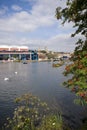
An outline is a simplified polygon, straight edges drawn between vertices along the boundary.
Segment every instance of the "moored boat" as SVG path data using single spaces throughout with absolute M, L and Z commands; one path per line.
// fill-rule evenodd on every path
M 23 64 L 27 64 L 27 62 L 23 62 Z

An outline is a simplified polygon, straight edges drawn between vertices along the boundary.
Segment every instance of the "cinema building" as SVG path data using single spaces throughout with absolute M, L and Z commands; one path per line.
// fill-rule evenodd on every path
M 6 60 L 11 59 L 16 59 L 25 60 L 23 59 L 30 60 L 38 60 L 38 56 L 37 52 L 33 50 L 28 50 L 30 49 L 26 46 L 0 46 L 0 60 L 4 60 L 2 59 Z

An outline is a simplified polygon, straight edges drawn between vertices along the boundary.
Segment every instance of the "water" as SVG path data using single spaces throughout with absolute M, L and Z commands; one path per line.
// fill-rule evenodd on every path
M 52 68 L 52 63 L 46 62 L 35 62 L 33 63 L 24 64 L 20 63 L 0 63 L 0 129 L 4 122 L 5 122 L 7 117 L 12 116 L 13 111 L 16 106 L 14 102 L 14 100 L 17 96 L 18 97 L 23 94 L 31 92 L 32 94 L 37 96 L 42 100 L 48 103 L 49 106 L 53 108 L 54 111 L 61 111 L 62 114 L 64 118 L 72 128 L 77 127 L 81 124 L 81 120 L 87 115 L 87 112 L 85 108 L 74 104 L 73 101 L 75 97 L 76 96 L 67 89 L 62 86 L 62 82 L 67 78 L 62 75 L 62 74 L 64 67 L 64 66 L 57 68 Z M 8 82 L 4 80 L 4 78 L 9 78 Z M 15 73 L 16 71 L 17 73 L 17 74 Z

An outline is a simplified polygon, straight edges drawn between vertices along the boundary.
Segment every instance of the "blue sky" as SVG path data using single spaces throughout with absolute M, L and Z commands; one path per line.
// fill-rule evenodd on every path
M 14 45 L 27 46 L 31 49 L 43 49 L 47 46 L 48 50 L 59 51 L 69 51 L 67 52 L 73 51 L 75 46 L 74 43 L 77 39 L 80 36 L 74 37 L 76 38 L 71 38 L 70 35 L 75 30 L 72 28 L 73 24 L 71 23 L 66 23 L 63 27 L 60 20 L 58 21 L 55 16 L 55 10 L 57 6 L 60 6 L 65 7 L 66 0 L 0 0 L 0 45 Z

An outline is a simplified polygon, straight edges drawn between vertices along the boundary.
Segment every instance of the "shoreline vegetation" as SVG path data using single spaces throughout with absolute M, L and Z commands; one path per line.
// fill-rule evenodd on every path
M 54 67 L 59 67 L 63 65 L 64 63 L 64 61 L 60 61 L 58 62 L 55 63 L 54 61 L 52 65 Z
M 18 106 L 17 107 L 14 111 L 13 118 L 7 118 L 7 123 L 5 123 L 2 129 L 3 130 L 70 130 L 67 124 L 64 124 L 64 121 L 61 115 L 61 114 L 58 113 L 54 114 L 52 110 L 51 112 L 51 108 L 48 107 L 47 103 L 41 101 L 38 97 L 34 96 L 30 93 L 29 94 L 25 94 L 15 99 L 15 104 L 16 102 Z
M 19 60 L 0 60 L 0 63 L 4 63 L 15 62 L 21 62 L 19 63 L 28 62 L 26 63 L 33 62 L 52 62 L 52 66 L 55 67 L 57 67 L 62 66 L 65 62 L 68 63 L 69 63 L 69 59 L 65 60 L 66 59 L 62 60 L 56 60 L 56 61 L 52 59 L 47 59 L 33 60 L 21 60 L 17 59 Z
M 51 108 L 49 108 L 46 102 L 42 102 L 37 96 L 34 96 L 30 93 L 26 94 L 25 94 L 15 99 L 15 104 L 16 102 L 17 106 L 14 111 L 13 113 L 13 117 L 12 118 L 8 117 L 6 122 L 2 128 L 1 130 L 87 130 L 87 123 L 84 119 L 84 122 L 82 126 L 79 127 L 81 128 L 73 129 L 75 128 L 70 128 L 67 123 L 64 122 L 66 122 L 63 118 L 61 114 L 62 113 L 54 113 L 52 109 L 51 111 Z
M 21 62 L 21 63 L 25 61 L 28 63 L 31 62 L 47 62 L 48 61 L 49 62 L 54 60 L 48 59 L 43 59 L 45 60 L 41 59 L 39 60 L 0 60 L 0 63 L 4 63 L 15 62 Z

